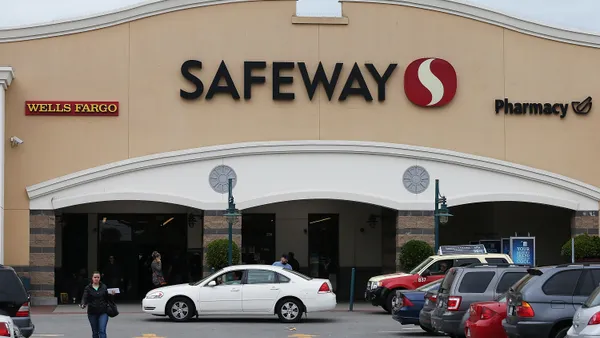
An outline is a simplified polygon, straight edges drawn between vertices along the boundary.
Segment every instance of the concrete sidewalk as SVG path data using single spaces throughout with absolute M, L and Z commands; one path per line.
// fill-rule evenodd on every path
M 33 315 L 54 314 L 85 314 L 87 310 L 80 309 L 77 304 L 62 304 L 55 307 L 42 306 L 36 307 L 32 307 L 31 311 Z M 140 302 L 139 304 L 133 303 L 117 303 L 120 313 L 139 314 L 143 313 Z M 356 302 L 353 307 L 353 311 L 358 312 L 378 312 L 385 313 L 382 308 L 373 306 L 369 303 L 363 302 Z M 333 311 L 340 312 L 345 312 L 349 311 L 349 303 L 339 303 Z

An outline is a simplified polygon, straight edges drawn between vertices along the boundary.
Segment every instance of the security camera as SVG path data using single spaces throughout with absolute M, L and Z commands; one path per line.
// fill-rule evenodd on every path
M 15 136 L 13 136 L 10 138 L 11 146 L 14 147 L 24 143 L 24 141 L 19 138 Z

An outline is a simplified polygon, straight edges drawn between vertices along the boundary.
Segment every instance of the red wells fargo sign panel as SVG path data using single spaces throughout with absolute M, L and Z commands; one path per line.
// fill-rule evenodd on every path
M 25 101 L 25 115 L 48 116 L 119 116 L 119 102 L 115 101 Z

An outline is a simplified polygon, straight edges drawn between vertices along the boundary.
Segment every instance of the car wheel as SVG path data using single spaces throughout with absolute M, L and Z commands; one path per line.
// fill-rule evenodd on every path
M 420 325 L 421 329 L 428 333 L 434 333 L 434 330 L 430 328 L 426 327 L 422 325 Z
M 182 297 L 176 297 L 168 302 L 166 309 L 167 314 L 171 320 L 178 322 L 182 322 L 190 320 L 195 314 L 195 306 L 192 301 L 186 298 Z
M 284 323 L 296 323 L 300 321 L 304 312 L 302 303 L 294 299 L 289 298 L 281 301 L 277 304 L 277 309 L 276 311 L 280 321 Z
M 397 290 L 391 290 L 386 299 L 385 305 L 383 307 L 387 312 L 391 314 L 393 309 L 394 304 L 397 302 L 396 291 Z
M 562 338 L 566 337 L 567 333 L 569 329 L 569 326 L 558 331 L 554 337 L 557 338 Z

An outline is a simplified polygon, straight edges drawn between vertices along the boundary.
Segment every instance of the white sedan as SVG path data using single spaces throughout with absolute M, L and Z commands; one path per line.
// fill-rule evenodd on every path
M 268 265 L 238 265 L 227 267 L 214 273 L 198 282 L 161 287 L 148 292 L 142 302 L 142 308 L 145 313 L 161 316 L 168 316 L 174 321 L 189 321 L 193 316 L 210 315 L 277 315 L 282 322 L 288 323 L 300 321 L 304 313 L 334 310 L 337 304 L 336 297 L 329 280 L 308 277 L 298 272 Z
M 14 323 L 11 317 L 2 315 L 0 315 L 0 337 L 21 338 L 23 337 L 18 328 Z

